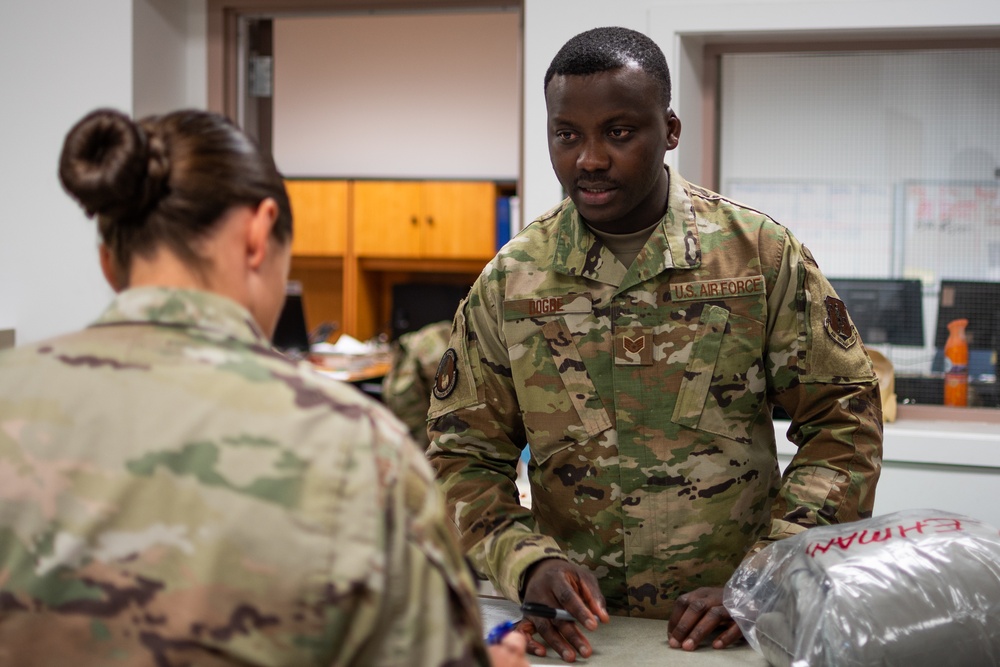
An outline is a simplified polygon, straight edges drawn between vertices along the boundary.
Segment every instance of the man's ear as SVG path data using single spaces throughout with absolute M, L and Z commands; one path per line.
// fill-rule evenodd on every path
M 278 217 L 278 207 L 276 201 L 271 198 L 265 198 L 254 211 L 248 224 L 246 243 L 247 259 L 249 267 L 255 270 L 260 268 L 267 256 L 269 241 L 272 229 Z
M 102 242 L 99 246 L 99 256 L 102 272 L 106 281 L 116 294 L 120 292 L 126 287 L 122 278 L 121 273 L 110 249 Z
M 667 133 L 667 150 L 674 150 L 678 145 L 681 132 L 681 122 L 679 118 L 672 109 L 668 108 L 666 113 Z

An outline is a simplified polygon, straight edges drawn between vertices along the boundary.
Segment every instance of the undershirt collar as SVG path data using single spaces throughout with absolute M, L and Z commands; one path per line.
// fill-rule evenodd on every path
M 648 227 L 631 233 L 617 234 L 600 231 L 584 222 L 588 228 L 615 256 L 624 266 L 629 268 L 655 229 L 662 222 L 658 220 Z

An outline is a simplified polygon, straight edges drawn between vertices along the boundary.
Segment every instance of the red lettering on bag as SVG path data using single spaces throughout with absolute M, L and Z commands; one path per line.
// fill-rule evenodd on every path
M 894 539 L 907 539 L 909 534 L 912 540 L 912 534 L 960 532 L 964 529 L 960 520 L 947 518 L 930 518 L 923 520 L 919 520 L 911 525 L 901 525 L 895 526 L 895 534 L 892 527 L 870 532 L 866 529 L 859 533 L 856 531 L 848 535 L 837 536 L 823 543 L 817 542 L 807 544 L 805 551 L 810 557 L 814 557 L 818 554 L 824 554 L 836 547 L 844 551 L 849 551 L 854 544 L 863 545 L 879 542 L 884 542 Z
M 884 533 L 880 530 L 873 531 L 870 538 L 865 539 L 869 532 L 867 529 L 863 530 L 859 538 L 859 544 L 866 544 L 885 541 L 891 538 L 892 533 L 891 528 L 887 528 Z

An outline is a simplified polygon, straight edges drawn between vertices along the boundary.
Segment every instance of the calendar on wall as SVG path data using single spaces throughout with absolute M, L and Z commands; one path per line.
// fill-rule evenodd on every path
M 907 182 L 900 186 L 900 225 L 903 239 L 901 260 L 902 270 L 914 276 L 924 277 L 926 281 L 939 281 L 943 278 L 986 281 L 1000 280 L 1000 186 L 994 183 L 930 182 Z

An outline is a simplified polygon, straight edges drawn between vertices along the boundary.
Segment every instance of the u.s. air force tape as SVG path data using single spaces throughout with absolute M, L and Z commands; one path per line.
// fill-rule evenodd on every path
M 432 390 L 435 397 L 442 400 L 448 397 L 454 390 L 457 384 L 458 376 L 458 363 L 457 354 L 454 348 L 450 348 L 445 351 L 438 365 Z

